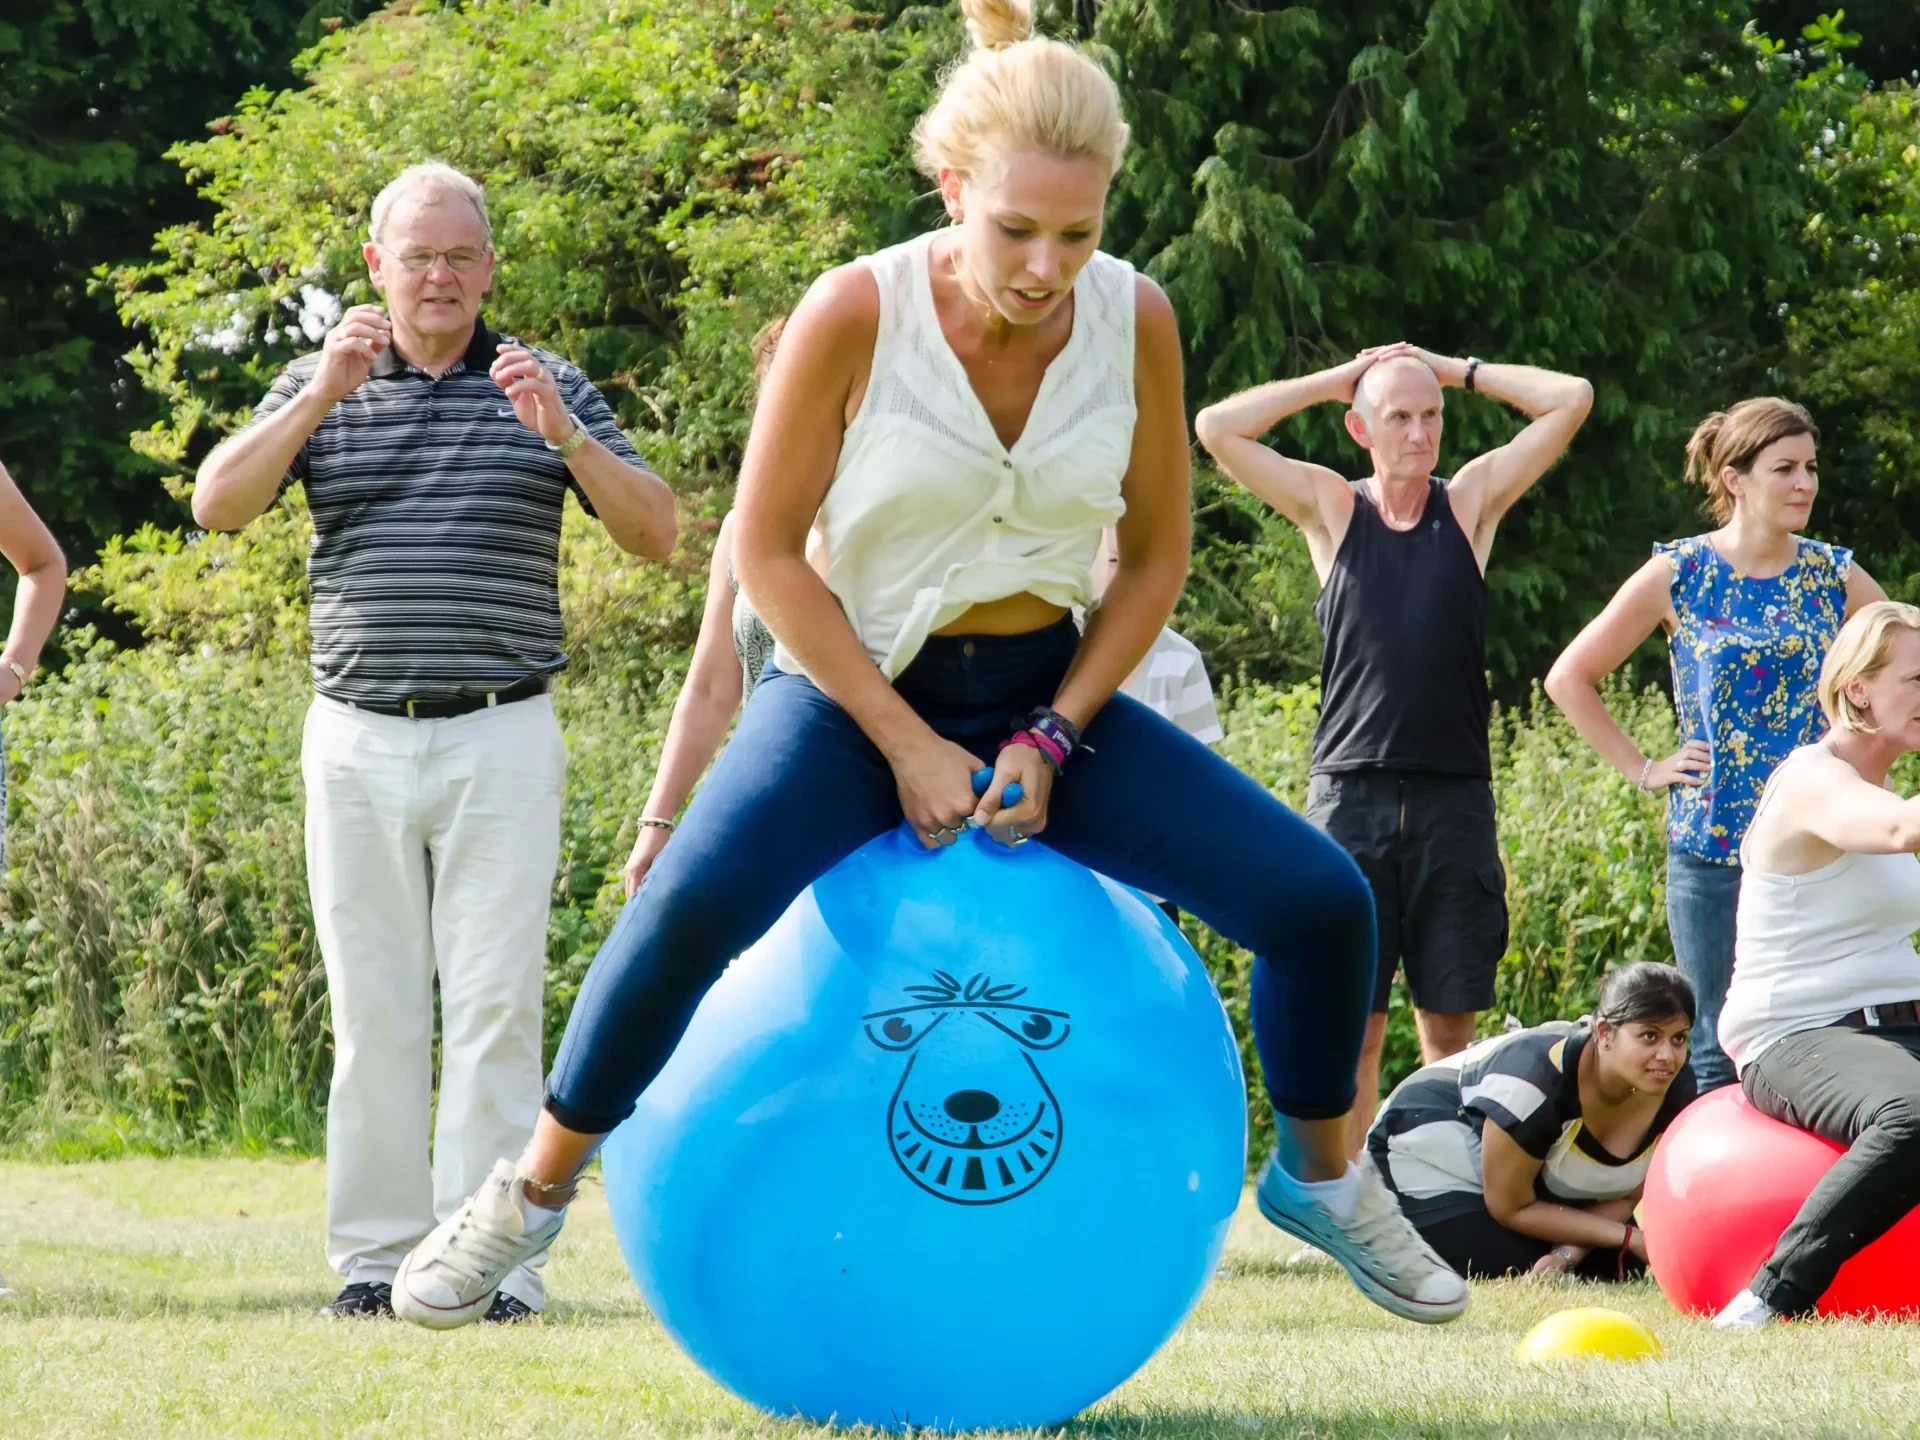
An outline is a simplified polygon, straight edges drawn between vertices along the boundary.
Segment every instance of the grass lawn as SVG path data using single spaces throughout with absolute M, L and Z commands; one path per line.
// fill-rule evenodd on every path
M 548 1270 L 556 1302 L 537 1325 L 433 1334 L 394 1323 L 320 1323 L 310 1313 L 336 1286 L 321 1257 L 323 1178 L 320 1162 L 131 1160 L 60 1167 L 0 1162 L 0 1269 L 21 1295 L 0 1305 L 0 1436 L 417 1436 L 804 1435 L 813 1428 L 765 1417 L 710 1383 L 653 1324 L 622 1268 L 597 1188 L 584 1195 Z M 1189 1323 L 1142 1373 L 1068 1429 L 1091 1436 L 1209 1436 L 1920 1435 L 1920 1325 L 1811 1324 L 1726 1337 L 1676 1316 L 1651 1286 L 1481 1285 L 1464 1320 L 1439 1329 L 1403 1324 L 1364 1302 L 1342 1277 L 1287 1271 L 1292 1243 L 1244 1210 L 1221 1274 Z M 1563 1306 L 1609 1303 L 1650 1323 L 1666 1346 L 1665 1358 L 1635 1365 L 1582 1364 L 1543 1374 L 1514 1365 L 1511 1351 L 1534 1321 Z

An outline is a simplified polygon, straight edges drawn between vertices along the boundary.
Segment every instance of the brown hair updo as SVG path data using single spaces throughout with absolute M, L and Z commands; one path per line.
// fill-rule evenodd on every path
M 1707 493 L 1706 509 L 1716 524 L 1726 524 L 1734 512 L 1734 498 L 1721 473 L 1727 467 L 1746 475 L 1763 449 L 1781 440 L 1803 434 L 1818 440 L 1818 429 L 1809 413 L 1800 405 L 1780 397 L 1757 397 L 1741 401 L 1725 411 L 1715 411 L 1698 424 L 1686 446 L 1686 480 L 1701 486 Z

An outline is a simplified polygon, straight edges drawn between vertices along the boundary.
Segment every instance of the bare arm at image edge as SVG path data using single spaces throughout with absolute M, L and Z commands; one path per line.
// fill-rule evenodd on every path
M 4 650 L 0 650 L 0 703 L 18 696 L 25 680 L 10 667 L 17 665 L 29 678 L 35 670 L 42 650 L 57 623 L 63 606 L 68 571 L 64 557 L 54 537 L 25 499 L 4 467 L 0 467 L 0 551 L 20 574 L 13 615 Z

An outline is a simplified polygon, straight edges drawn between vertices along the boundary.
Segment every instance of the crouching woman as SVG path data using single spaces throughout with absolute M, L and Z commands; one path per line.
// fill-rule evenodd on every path
M 1638 961 L 1610 972 L 1603 982 L 1595 1016 L 1572 1022 L 1558 1021 L 1493 1037 L 1416 1072 L 1396 1088 L 1369 1131 L 1368 1144 L 1376 1166 L 1416 1229 L 1450 1266 L 1469 1278 L 1565 1271 L 1596 1279 L 1624 1278 L 1645 1268 L 1645 1238 L 1632 1220 L 1656 1142 L 1697 1091 L 1686 1059 L 1697 1001 L 1687 980 L 1672 966 Z

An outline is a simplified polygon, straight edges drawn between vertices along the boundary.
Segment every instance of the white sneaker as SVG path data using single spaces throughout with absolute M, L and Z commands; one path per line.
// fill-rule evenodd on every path
M 1331 1267 L 1337 1264 L 1331 1256 L 1313 1244 L 1305 1244 L 1285 1262 L 1288 1268 L 1294 1270 L 1313 1270 Z
M 1443 1323 L 1462 1314 L 1470 1301 L 1466 1281 L 1442 1261 L 1405 1216 L 1381 1180 L 1369 1156 L 1353 1162 L 1360 1173 L 1359 1197 L 1353 1215 L 1343 1221 L 1317 1200 L 1308 1198 L 1270 1155 L 1257 1188 L 1257 1201 L 1264 1216 L 1278 1227 L 1322 1251 L 1343 1266 L 1362 1293 L 1389 1312 L 1420 1323 Z
M 481 1187 L 451 1218 L 439 1225 L 405 1257 L 393 1282 L 392 1305 L 398 1317 L 429 1328 L 453 1329 L 485 1318 L 503 1280 L 516 1268 L 548 1249 L 563 1227 L 564 1212 L 529 1232 L 520 1202 L 520 1173 L 513 1161 L 499 1160 Z
M 1742 1290 L 1712 1319 L 1711 1328 L 1726 1330 L 1758 1330 L 1779 1316 L 1772 1308 L 1750 1290 Z

